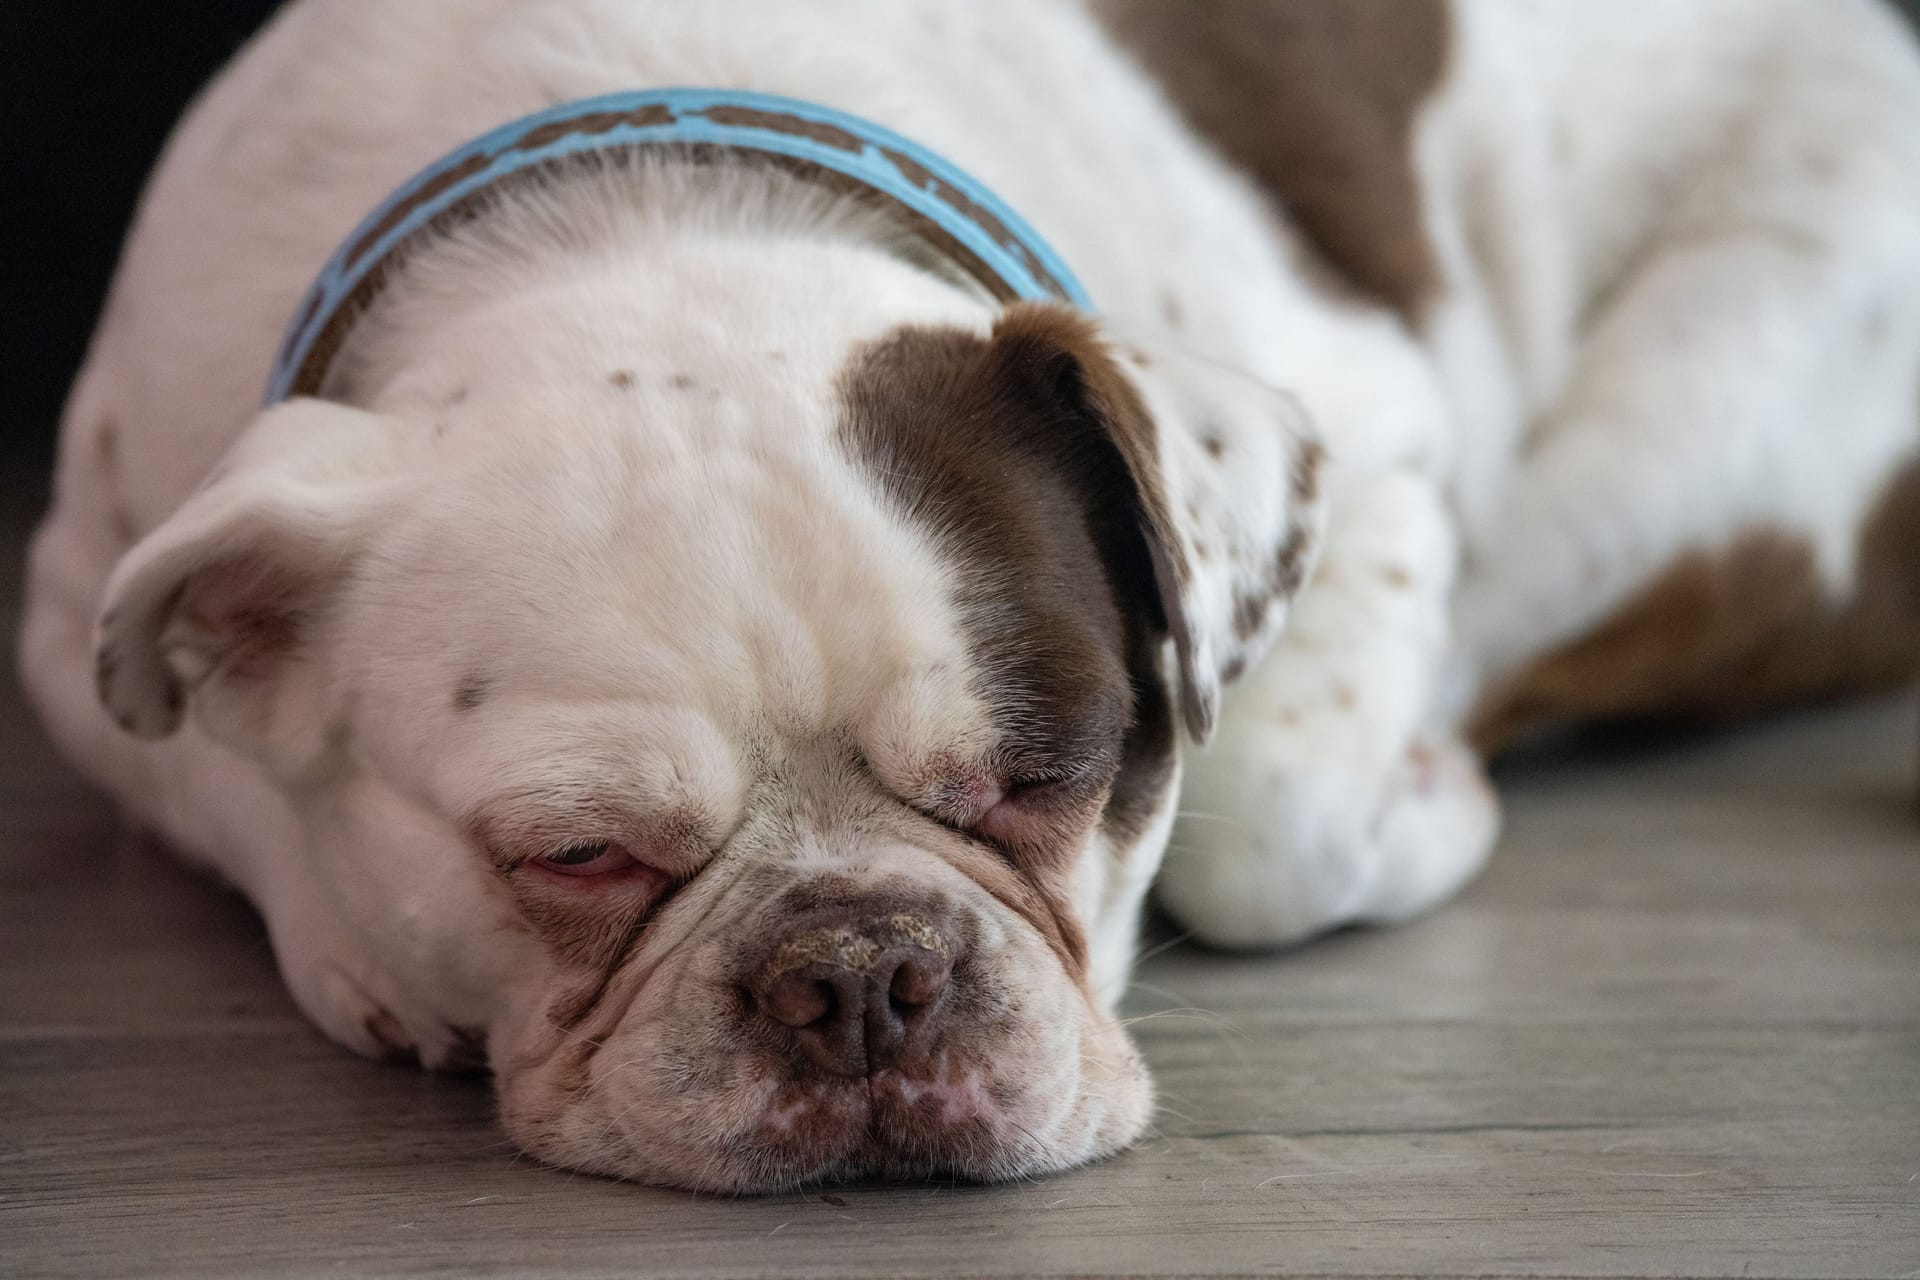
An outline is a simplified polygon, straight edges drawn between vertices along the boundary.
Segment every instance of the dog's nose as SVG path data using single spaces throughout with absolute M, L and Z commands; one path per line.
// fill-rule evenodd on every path
M 897 1063 L 906 1050 L 938 1039 L 946 991 L 956 957 L 953 933 L 937 910 L 907 909 L 874 914 L 837 912 L 831 917 L 806 919 L 775 944 L 747 987 L 759 1015 L 789 1029 L 801 1054 L 821 1070 L 855 1078 Z

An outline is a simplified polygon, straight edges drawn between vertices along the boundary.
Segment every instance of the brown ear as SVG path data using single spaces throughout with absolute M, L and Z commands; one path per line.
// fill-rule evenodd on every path
M 1041 304 L 1011 307 L 995 325 L 993 340 L 1004 374 L 1031 395 L 1052 397 L 1095 428 L 1124 466 L 1128 502 L 1145 547 L 1153 592 L 1178 662 L 1182 718 L 1195 740 L 1210 736 L 1223 688 L 1263 655 L 1284 624 L 1288 605 L 1310 571 L 1325 517 L 1318 475 L 1325 453 L 1297 399 L 1239 373 L 1174 350 L 1108 342 L 1095 322 L 1076 312 Z
M 358 410 L 298 399 L 264 411 L 210 482 L 124 557 L 109 582 L 94 636 L 99 697 L 118 723 L 137 737 L 162 738 L 178 728 L 191 696 L 204 726 L 217 737 L 244 737 L 254 744 L 315 730 L 322 683 L 311 650 L 312 633 L 331 593 L 350 568 L 387 490 L 391 423 Z

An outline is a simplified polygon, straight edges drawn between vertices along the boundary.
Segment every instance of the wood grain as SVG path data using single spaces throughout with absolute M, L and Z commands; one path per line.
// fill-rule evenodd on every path
M 1910 1276 L 1920 1272 L 1920 820 L 1913 808 L 1914 699 L 1774 721 L 1723 738 L 1678 742 L 1618 737 L 1545 751 L 1506 770 L 1510 831 L 1491 871 L 1450 909 L 1401 930 L 1343 934 L 1288 955 L 1247 960 L 1174 946 L 1145 964 L 1132 1003 L 1165 1100 L 1155 1136 L 1121 1159 L 1052 1180 L 993 1188 L 922 1184 L 731 1201 L 572 1177 L 518 1158 L 494 1125 L 487 1089 L 351 1059 L 306 1028 L 277 981 L 261 930 L 243 903 L 119 830 L 109 809 L 52 758 L 10 686 L 0 691 L 0 1232 L 0 1275 L 1230 1275 Z

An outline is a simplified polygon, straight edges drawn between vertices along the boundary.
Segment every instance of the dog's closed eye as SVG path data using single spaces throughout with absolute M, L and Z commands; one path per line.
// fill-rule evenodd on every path
M 936 789 L 930 801 L 917 806 L 923 813 L 951 829 L 1010 851 L 1054 838 L 1062 824 L 1084 816 L 1100 791 L 1087 770 L 1072 770 L 1056 776 L 998 776 L 973 772 L 952 776 Z

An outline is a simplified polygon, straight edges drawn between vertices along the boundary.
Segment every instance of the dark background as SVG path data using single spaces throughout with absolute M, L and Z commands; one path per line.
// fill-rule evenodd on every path
M 4 82 L 4 209 L 9 305 L 0 309 L 0 449 L 9 459 L 49 457 L 61 403 L 82 356 L 140 187 L 172 125 L 193 93 L 276 7 L 274 0 L 0 0 L 0 45 Z
M 142 181 L 168 132 L 192 93 L 276 7 L 274 0 L 163 0 L 143 4 L 94 0 L 5 0 L 0 3 L 0 49 L 5 53 L 6 116 L 0 151 L 5 163 L 5 241 L 12 264 L 7 308 L 0 308 L 1 451 L 11 459 L 39 460 L 49 456 L 60 404 L 81 357 Z M 1920 13 L 1920 0 L 1895 0 L 1911 14 Z M 445 0 L 392 0 L 396 3 L 439 3 Z

